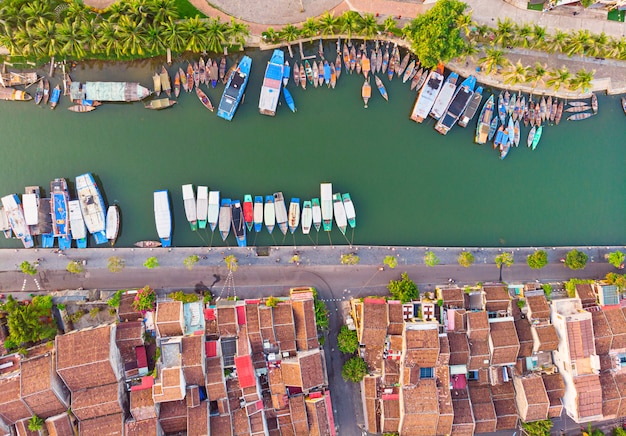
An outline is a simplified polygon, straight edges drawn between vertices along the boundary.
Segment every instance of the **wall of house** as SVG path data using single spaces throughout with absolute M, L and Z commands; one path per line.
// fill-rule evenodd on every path
M 61 402 L 63 403 L 65 407 L 69 408 L 70 404 L 70 392 L 69 390 L 56 371 L 56 359 L 54 356 L 52 359 L 51 378 L 51 382 L 50 386 L 52 390 L 56 395 Z
M 124 370 L 120 352 L 117 346 L 116 341 L 116 325 L 112 323 L 110 330 L 110 339 L 109 343 L 110 345 L 109 360 L 114 373 L 118 381 L 124 379 Z
M 527 416 L 529 407 L 526 394 L 520 378 L 514 376 L 513 382 L 515 389 L 515 400 L 520 418 L 525 421 Z

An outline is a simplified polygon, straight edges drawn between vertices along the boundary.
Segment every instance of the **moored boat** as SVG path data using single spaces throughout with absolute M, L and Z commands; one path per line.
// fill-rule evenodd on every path
M 482 96 L 483 88 L 479 85 L 470 99 L 468 104 L 466 108 L 463 112 L 458 122 L 459 126 L 464 127 L 471 121 L 477 112 L 479 107 L 482 100 Z
M 306 70 L 305 66 L 303 63 L 300 67 L 300 84 L 303 90 L 306 90 L 307 81 Z
M 368 102 L 371 96 L 371 86 L 367 80 L 365 80 L 362 86 L 362 96 L 364 103 L 364 108 L 368 108 Z
M 587 111 L 592 109 L 590 106 L 586 105 L 583 105 L 579 106 L 572 106 L 565 109 L 565 112 L 573 113 L 577 113 Z
M 109 241 L 111 245 L 114 245 L 119 233 L 120 223 L 120 218 L 119 209 L 117 205 L 112 205 L 107 209 L 106 222 L 106 236 Z
M 312 83 L 316 89 L 318 87 L 319 69 L 317 63 L 318 62 L 313 61 L 312 68 Z
M 231 203 L 231 221 L 233 232 L 236 238 L 239 247 L 243 247 L 247 246 L 246 233 L 246 227 L 240 201 L 238 200 L 233 200 Z
M 264 115 L 275 116 L 281 90 L 285 64 L 284 63 L 284 52 L 275 48 L 266 68 L 259 99 L 259 112 Z
M 435 130 L 444 135 L 446 135 L 449 131 L 456 123 L 463 112 L 467 107 L 473 95 L 476 82 L 476 78 L 473 76 L 468 76 L 456 90 L 453 96 L 445 110 L 435 126 Z
M 423 68 L 420 68 L 417 72 L 413 77 L 411 81 L 410 88 L 410 90 L 414 90 L 417 86 L 424 72 Z
M 189 94 L 193 89 L 194 85 L 194 70 L 192 65 L 189 61 L 188 63 L 186 73 L 186 90 Z
M 515 135 L 514 122 L 512 117 L 510 117 L 509 120 L 508 125 L 506 130 L 508 134 L 508 141 L 512 146 L 514 143 Z
M 21 240 L 25 248 L 32 248 L 34 244 L 33 239 L 28 226 L 25 221 L 23 210 L 18 197 L 16 194 L 13 194 L 2 197 L 1 202 L 7 217 L 7 219 L 15 237 Z
M 322 223 L 322 219 L 320 202 L 319 198 L 314 198 L 311 200 L 312 208 L 312 219 L 313 225 L 318 233 L 319 231 Z
M 217 227 L 220 209 L 220 191 L 210 191 L 208 199 L 208 206 L 207 221 L 212 232 Z
M 506 119 L 507 112 L 507 107 L 502 93 L 501 91 L 498 97 L 498 115 L 500 122 L 500 124 L 504 124 Z
M 160 74 L 156 72 L 155 72 L 153 76 L 153 86 L 154 88 L 153 93 L 157 96 L 159 96 L 161 92 L 161 81 Z
M 514 138 L 513 142 L 516 148 L 517 147 L 518 147 L 520 140 L 520 127 L 519 120 L 516 120 L 514 126 Z
M 586 112 L 580 112 L 582 113 L 577 113 L 568 117 L 567 120 L 577 121 L 586 119 L 594 115 L 592 114 L 594 113 Z
M 210 69 L 209 74 L 209 78 L 211 85 L 212 88 L 215 88 L 219 79 L 219 68 L 217 63 L 216 60 L 213 60 Z M 226 61 L 224 57 L 224 70 L 226 67 Z M 234 68 L 235 66 L 231 67 Z
M 283 89 L 284 97 L 288 107 L 289 107 L 291 111 L 295 113 L 297 110 L 295 104 L 295 103 L 291 94 L 286 87 L 284 88 Z
M 541 124 L 537 129 L 533 138 L 532 144 L 531 146 L 532 150 L 535 150 L 541 138 L 542 134 L 543 127 Z
M 263 215 L 264 219 L 264 223 L 268 232 L 268 233 L 272 234 L 274 228 L 276 223 L 275 215 L 274 198 L 272 195 L 267 195 L 265 198 L 264 211 Z
M 452 72 L 448 77 L 445 82 L 434 103 L 429 115 L 438 121 L 443 115 L 450 102 L 454 96 L 457 86 L 458 74 Z
M 180 66 L 178 71 L 181 85 L 181 89 L 186 92 L 188 88 L 187 81 L 187 76 L 182 67 L 181 68 Z
M 333 197 L 333 205 L 334 217 L 337 225 L 339 229 L 344 235 L 348 225 L 347 220 L 345 208 L 343 203 L 342 198 L 340 193 L 334 193 L 332 199 Z
M 342 71 L 341 64 L 341 57 L 339 53 L 338 53 L 334 64 L 335 76 L 335 80 L 338 80 L 340 76 Z M 332 68 L 331 70 L 331 80 L 332 82 Z M 331 87 L 335 88 L 334 87 L 334 85 L 331 83 Z
M 227 63 L 226 58 L 227 57 L 223 56 L 220 61 L 219 68 L 218 72 L 219 74 L 218 78 L 225 83 L 228 80 L 226 72 Z M 216 62 L 214 60 L 213 65 L 214 68 L 216 66 Z
M 411 78 L 412 78 L 415 70 L 416 62 L 413 58 L 404 72 L 402 79 L 402 82 L 405 83 Z M 408 57 L 408 52 L 407 55 Z
M 410 119 L 420 124 L 428 115 L 443 84 L 444 76 L 435 70 L 432 70 L 427 77 L 426 82 L 419 94 L 417 98 L 411 114 Z
M 133 244 L 137 247 L 140 248 L 153 248 L 162 247 L 160 246 L 167 247 L 171 245 L 164 246 L 162 242 L 156 241 L 144 240 L 146 241 L 139 241 Z
M 150 244 L 143 244 L 145 243 L 152 243 L 155 241 L 143 241 L 134 245 L 141 247 L 147 247 L 151 248 L 161 245 L 164 247 L 171 247 L 172 223 L 171 212 L 168 191 L 166 190 L 158 190 L 153 192 L 155 224 L 158 236 L 161 241 L 159 245 Z M 142 244 L 144 245 L 137 245 L 138 244 Z
M 331 75 L 331 68 L 328 62 L 329 61 L 324 60 L 323 71 L 324 69 L 324 83 L 328 86 L 326 87 L 330 87 Z
M 59 85 L 56 85 L 52 91 L 50 98 L 50 109 L 55 109 L 59 102 L 61 94 L 60 87 Z M 28 98 L 29 101 L 32 98 Z
M 185 214 L 188 221 L 190 225 L 192 231 L 196 231 L 198 227 L 197 218 L 197 209 L 195 196 L 192 184 L 186 184 L 182 186 L 182 194 L 184 206 Z
M 251 231 L 253 226 L 254 220 L 254 207 L 251 194 L 244 195 L 243 208 L 243 219 L 248 231 Z
M 231 203 L 231 199 L 227 198 L 222 198 L 219 215 L 219 230 L 223 241 L 226 240 L 230 232 L 232 218 Z
M 160 110 L 168 108 L 172 106 L 177 103 L 177 101 L 164 97 L 166 98 L 155 99 L 144 105 L 146 109 L 156 110 Z
M 162 89 L 166 94 L 169 98 L 171 95 L 171 83 L 169 74 L 166 69 L 165 66 L 162 66 L 160 74 L 160 78 L 161 86 Z
M 488 141 L 491 141 L 495 134 L 498 128 L 499 117 L 494 113 L 494 115 L 490 124 L 488 135 Z M 494 106 L 494 111 L 495 109 L 495 104 Z
M 301 217 L 301 226 L 303 234 L 309 234 L 310 232 L 313 220 L 312 211 L 312 202 L 308 200 L 303 202 Z
M 200 74 L 198 62 L 194 61 L 193 66 L 193 81 L 196 88 L 200 85 Z
M 537 127 L 533 125 L 531 129 L 528 134 L 527 141 L 527 146 L 528 148 L 532 147 L 532 145 L 535 135 Z
M 199 228 L 202 229 L 206 228 L 208 215 L 208 208 L 209 204 L 208 199 L 208 186 L 198 186 L 197 189 L 196 214 L 197 223 Z
M 505 129 L 503 125 L 501 125 L 495 134 L 493 148 L 496 149 L 501 148 L 501 147 L 504 142 L 508 142 L 508 134 Z
M 51 206 L 50 207 L 51 199 L 49 198 L 40 198 L 38 211 L 39 215 L 38 225 L 39 233 L 41 236 L 41 244 L 42 248 L 52 248 L 54 245 L 54 237 L 52 221 Z M 3 210 L 0 210 L 0 231 L 3 230 L 2 220 L 3 214 L 5 221 L 6 219 L 6 215 Z M 7 224 L 8 226 L 8 221 L 6 221 Z
M 213 106 L 211 101 L 204 91 L 198 86 L 197 88 L 196 86 L 196 93 L 203 106 L 212 112 L 214 111 L 214 106 Z
M 12 236 L 12 231 L 5 211 L 0 201 L 0 231 L 2 231 L 6 239 L 10 239 Z M 52 241 L 54 241 L 54 237 L 52 235 Z M 48 247 L 43 247 L 46 248 L 50 248 Z
M 253 215 L 254 229 L 257 233 L 261 232 L 263 223 L 263 209 L 264 211 L 263 197 L 259 195 L 260 196 L 255 196 L 254 201 Z
M 369 58 L 368 58 L 366 54 L 363 54 L 361 61 L 361 66 L 363 74 L 365 77 L 367 79 L 371 69 L 371 62 Z
M 79 104 L 80 105 L 75 105 L 68 107 L 68 110 L 78 113 L 84 113 L 94 111 L 96 108 L 96 106 Z
M 572 101 L 567 103 L 569 104 L 567 105 L 572 106 L 586 106 L 587 104 L 586 102 L 582 101 Z
M 251 68 L 252 60 L 249 56 L 243 56 L 237 67 L 229 77 L 220 102 L 217 115 L 222 118 L 231 121 L 242 98 L 249 78 Z
M 321 205 L 321 214 L 323 226 L 324 231 L 332 231 L 333 208 L 333 204 L 332 183 L 320 183 Z
M 102 244 L 107 242 L 106 232 L 105 207 L 104 201 L 99 189 L 91 173 L 86 173 L 76 177 L 76 188 L 78 199 L 80 202 L 82 213 L 87 229 L 94 237 L 97 244 Z
M 564 105 L 563 101 L 561 100 L 559 103 L 555 119 L 555 124 L 557 125 L 560 123 L 562 116 Z
M 77 248 L 87 248 L 87 231 L 84 220 L 82 214 L 79 200 L 69 200 L 69 218 L 70 222 L 71 234 L 72 239 L 76 241 Z
M 37 85 L 35 96 L 35 104 L 38 105 L 40 104 L 43 99 L 43 80 L 40 80 Z
M 376 75 L 374 75 L 376 85 L 382 97 L 387 101 L 388 101 L 388 95 L 385 87 L 382 80 Z
M 295 232 L 299 224 L 300 218 L 300 198 L 291 198 L 288 211 L 288 228 L 291 234 Z
M 181 84 L 180 73 L 177 71 L 175 75 L 174 82 L 174 94 L 176 98 L 178 98 L 180 93 L 181 88 Z
M 291 73 L 290 63 L 287 61 L 284 62 L 283 72 L 282 83 L 285 88 L 288 84 Z
M 504 141 L 500 147 L 500 159 L 503 160 L 506 158 L 509 152 L 511 147 L 511 143 L 508 141 Z
M 342 199 L 347 219 L 350 226 L 353 230 L 356 226 L 356 214 L 354 206 L 349 193 L 345 193 L 342 195 Z
M 43 105 L 47 105 L 49 101 L 50 93 L 49 82 L 48 80 L 44 78 L 43 83 Z
M 60 238 L 64 238 L 68 236 L 70 231 L 69 224 L 69 198 L 67 182 L 64 178 L 57 178 L 50 182 L 50 191 L 51 201 L 50 201 L 53 229 L 53 236 Z
M 294 63 L 293 72 L 293 77 L 296 88 L 297 87 L 300 85 L 300 70 L 299 66 L 297 62 Z
M 38 227 L 39 217 L 40 190 L 38 186 L 29 186 L 25 188 L 25 192 L 22 196 L 22 204 L 26 225 L 28 224 L 31 235 L 39 235 L 39 229 Z
M 492 94 L 482 108 L 477 123 L 475 138 L 475 142 L 478 144 L 485 144 L 487 141 L 494 110 L 494 95 Z
M 274 199 L 274 203 L 275 213 L 276 222 L 283 235 L 286 235 L 288 228 L 288 216 L 287 211 L 282 192 L 278 192 L 273 194 Z

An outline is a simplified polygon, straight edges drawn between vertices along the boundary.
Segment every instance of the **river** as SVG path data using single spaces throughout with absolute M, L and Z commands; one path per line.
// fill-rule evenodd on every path
M 623 220 L 626 215 L 624 157 L 624 142 L 621 138 L 624 115 L 617 97 L 599 96 L 600 114 L 587 120 L 546 127 L 536 151 L 519 146 L 502 162 L 490 145 L 478 146 L 473 143 L 475 120 L 466 130 L 456 126 L 445 138 L 434 131 L 432 119 L 420 126 L 408 119 L 416 94 L 398 79 L 384 81 L 391 99 L 387 104 L 374 88 L 368 109 L 364 109 L 361 94 L 362 76 L 342 74 L 335 90 L 308 86 L 306 91 L 289 85 L 299 111 L 294 114 L 283 104 L 274 118 L 259 115 L 257 105 L 264 69 L 271 52 L 252 51 L 253 65 L 245 99 L 232 122 L 222 120 L 202 107 L 195 94 L 182 93 L 178 105 L 163 111 L 146 111 L 142 104 L 105 104 L 90 114 L 76 114 L 66 110 L 70 103 L 65 96 L 55 111 L 20 102 L 0 102 L 1 145 L 4 153 L 0 163 L 1 194 L 22 193 L 25 185 L 40 185 L 48 192 L 50 179 L 64 176 L 73 183 L 75 175 L 91 171 L 100 182 L 108 204 L 115 202 L 121 207 L 122 227 L 118 245 L 129 246 L 138 240 L 157 239 L 153 215 L 152 192 L 157 189 L 170 189 L 174 213 L 173 245 L 224 245 L 217 233 L 190 230 L 183 211 L 181 184 L 207 185 L 227 197 L 243 199 L 244 194 L 264 195 L 283 190 L 286 199 L 299 196 L 302 200 L 319 196 L 319 182 L 332 181 L 336 192 L 350 192 L 356 208 L 358 227 L 344 238 L 335 228 L 331 234 L 284 236 L 276 229 L 271 237 L 266 231 L 248 236 L 249 244 L 338 244 L 476 246 L 620 245 L 626 243 Z M 152 88 L 151 76 L 163 59 L 121 64 L 94 63 L 78 65 L 72 73 L 73 80 L 106 80 L 137 81 Z M 223 85 L 206 92 L 217 107 Z M 20 247 L 19 241 L 0 240 L 0 247 Z M 325 54 L 334 61 L 334 44 L 328 43 Z M 307 54 L 314 54 L 318 47 L 304 45 Z M 229 65 L 242 54 L 229 55 Z M 529 128 L 522 128 L 523 144 Z M 227 242 L 236 245 L 232 234 Z

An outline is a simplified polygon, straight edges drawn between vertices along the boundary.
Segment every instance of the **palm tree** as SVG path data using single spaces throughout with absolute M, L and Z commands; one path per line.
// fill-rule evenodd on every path
M 33 48 L 36 55 L 38 53 L 45 56 L 53 56 L 60 53 L 60 43 L 58 37 L 58 31 L 57 24 L 52 21 L 40 18 L 32 30 L 32 35 L 34 39 Z
M 228 26 L 221 22 L 219 18 L 215 19 L 211 19 L 208 25 L 206 36 L 207 43 L 206 44 L 207 50 L 217 53 L 223 51 L 223 46 L 227 41 L 226 37 L 227 27 Z
M 205 38 L 207 31 L 207 22 L 197 16 L 180 22 L 180 30 L 186 42 L 186 50 L 194 52 L 202 52 L 206 50 L 207 42 L 207 38 Z
M 359 30 L 360 15 L 354 11 L 350 10 L 345 12 L 342 16 L 341 33 L 346 34 L 349 42 L 353 34 L 358 32 Z
M 533 41 L 533 30 L 531 26 L 527 24 L 522 25 L 524 26 L 519 27 L 517 32 L 516 39 L 517 45 L 518 45 L 524 48 L 527 48 L 531 46 Z
M 492 30 L 488 25 L 484 24 L 476 26 L 474 31 L 478 38 L 483 38 L 487 36 Z
M 544 79 L 547 74 L 547 70 L 546 69 L 547 65 L 542 65 L 541 63 L 537 62 L 536 62 L 531 73 L 531 78 L 534 82 L 533 89 L 537 87 L 540 81 L 543 85 L 544 83 Z
M 170 19 L 175 20 L 179 18 L 177 6 L 175 0 L 154 0 L 150 3 L 149 8 L 153 16 L 153 22 L 157 24 L 161 24 L 169 21 Z
M 376 19 L 372 13 L 365 13 L 361 20 L 360 26 L 361 28 L 359 33 L 367 40 L 372 38 L 378 34 L 379 30 L 379 26 Z
M 88 17 L 88 11 L 84 4 L 80 1 L 76 0 L 72 0 L 67 3 L 68 6 L 65 9 L 63 13 L 63 18 L 68 18 L 72 21 L 80 21 Z
M 3 2 L 0 8 L 0 22 L 8 29 L 14 29 L 21 25 L 25 24 L 25 16 L 21 13 L 21 9 L 22 5 L 19 5 L 15 2 Z
M 312 42 L 312 37 L 316 35 L 318 32 L 318 26 L 316 21 L 313 17 L 309 17 L 304 23 L 302 26 L 300 33 L 303 37 L 310 37 Z
M 235 21 L 232 17 L 231 20 L 230 25 L 226 33 L 228 38 L 231 45 L 238 45 L 242 50 L 246 43 L 246 38 L 248 38 L 250 34 L 249 26 L 243 22 Z
M 59 40 L 61 44 L 61 54 L 79 59 L 83 58 L 86 54 L 84 48 L 85 42 L 82 37 L 80 28 L 81 22 L 79 21 L 70 20 L 70 18 L 66 18 L 58 27 Z
M 12 34 L 9 32 L 3 35 L 3 39 L 9 39 L 9 44 L 4 46 L 11 49 L 11 54 L 25 54 L 42 55 L 41 50 L 37 49 L 34 44 L 36 40 L 33 35 L 34 33 L 30 28 L 23 25 L 19 25 Z
M 598 35 L 593 35 L 592 38 L 595 41 L 590 46 L 587 52 L 587 55 L 597 57 L 599 56 L 602 57 L 606 56 L 608 45 L 609 47 L 609 39 L 606 34 L 603 32 Z
M 486 49 L 485 56 L 479 59 L 479 63 L 488 75 L 495 71 L 497 73 L 499 68 L 501 68 L 510 64 L 510 62 L 504 55 L 503 51 L 492 46 L 492 47 Z
M 547 41 L 547 50 L 553 53 L 556 52 L 563 52 L 568 42 L 569 38 L 569 34 L 560 30 L 558 30 L 550 36 Z
M 578 90 L 582 90 L 582 92 L 588 92 L 591 86 L 591 82 L 593 81 L 595 70 L 587 71 L 583 67 L 583 69 L 577 71 L 576 75 L 570 79 L 569 84 L 569 88 L 574 91 Z
M 571 57 L 576 54 L 584 54 L 593 42 L 593 38 L 588 30 L 580 30 L 571 36 L 567 44 L 566 49 L 566 54 Z
M 536 24 L 535 24 L 532 31 L 533 35 L 534 42 L 532 47 L 535 48 L 541 48 L 545 45 L 546 41 L 546 29 L 543 27 Z
M 333 16 L 335 14 L 328 11 L 326 11 L 318 18 L 318 25 L 322 35 L 334 35 L 338 29 L 339 25 L 339 18 Z
M 612 39 L 607 50 L 606 56 L 617 59 L 624 59 L 626 54 L 626 39 L 622 37 L 623 38 L 617 39 Z
M 115 2 L 105 9 L 104 14 L 110 21 L 114 23 L 119 21 L 120 17 L 126 14 L 127 8 L 127 2 Z
M 149 18 L 150 6 L 146 0 L 132 0 L 128 2 L 126 14 L 130 20 L 140 23 L 140 26 L 145 21 L 150 21 Z
M 53 11 L 49 7 L 50 2 L 45 2 L 37 0 L 35 1 L 26 3 L 22 8 L 20 13 L 24 15 L 26 24 L 32 24 L 37 23 L 41 19 L 52 21 L 54 21 L 55 17 Z
M 298 39 L 300 35 L 300 30 L 293 25 L 289 24 L 284 27 L 283 27 L 279 33 L 279 37 L 283 40 L 287 42 L 288 44 Z
M 383 25 L 383 30 L 388 34 L 392 34 L 396 35 L 399 31 L 396 20 L 390 14 L 384 21 L 382 27 Z
M 80 22 L 79 33 L 84 45 L 86 51 L 93 53 L 99 52 L 102 46 L 100 38 L 99 39 L 98 29 L 101 24 L 102 23 L 98 23 L 96 18 L 92 18 L 89 20 L 83 20 Z
M 158 55 L 162 54 L 166 52 L 167 48 L 164 42 L 166 39 L 165 28 L 159 24 L 154 22 L 148 26 L 146 33 L 146 42 L 147 48 L 150 53 L 154 55 Z
M 118 21 L 115 32 L 120 42 L 119 52 L 124 55 L 143 55 L 144 51 L 146 31 L 140 24 L 141 23 L 132 18 L 130 15 L 123 15 Z
M 472 21 L 471 14 L 463 14 L 458 16 L 457 15 L 456 24 L 456 25 L 459 30 L 464 32 L 466 36 L 469 36 L 475 23 Z
M 98 27 L 97 31 L 98 39 L 98 46 L 90 48 L 90 51 L 95 52 L 96 50 L 103 49 L 108 57 L 113 52 L 119 53 L 117 34 L 116 36 L 115 27 L 111 21 L 103 21 Z
M 519 59 L 513 69 L 509 70 L 505 75 L 504 84 L 515 85 L 519 83 L 526 83 L 528 80 L 528 67 L 523 65 Z
M 558 68 L 554 70 L 549 73 L 550 77 L 546 82 L 547 86 L 551 87 L 558 91 L 563 84 L 567 84 L 571 76 L 568 70 L 564 65 L 560 69 Z
M 279 37 L 279 32 L 278 32 L 272 27 L 268 27 L 266 31 L 262 32 L 262 39 L 268 42 L 273 42 L 277 41 L 280 36 Z
M 498 18 L 497 29 L 495 35 L 494 42 L 502 46 L 509 46 L 513 40 L 516 26 L 508 17 L 503 21 Z
M 474 55 L 478 53 L 479 51 L 478 47 L 476 42 L 472 40 L 469 40 L 465 46 L 463 50 L 463 55 L 472 59 L 474 59 Z

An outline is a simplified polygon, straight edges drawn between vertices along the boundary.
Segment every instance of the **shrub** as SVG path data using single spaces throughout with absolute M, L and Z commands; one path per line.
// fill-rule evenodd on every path
M 576 289 L 576 285 L 579 284 L 590 284 L 594 283 L 594 281 L 590 279 L 581 279 L 573 278 L 566 282 L 565 283 L 565 288 L 570 298 L 574 298 L 575 297 Z
M 341 257 L 341 261 L 340 261 L 342 265 L 356 265 L 358 264 L 360 260 L 359 256 L 358 256 L 353 253 L 348 253 L 350 254 L 342 254 Z
M 107 302 L 107 305 L 112 308 L 116 308 L 119 307 L 121 301 L 121 297 L 124 292 L 125 294 L 125 290 L 117 290 L 113 295 Z
M 543 289 L 547 299 L 550 300 L 551 298 L 551 294 L 553 289 L 552 285 L 548 284 L 544 284 L 542 285 L 542 289 Z
M 154 257 L 151 257 L 147 258 L 143 265 L 144 266 L 149 269 L 153 269 L 159 267 L 159 263 L 157 258 L 153 256 Z
M 357 350 L 359 345 L 357 337 L 357 334 L 355 330 L 351 330 L 345 325 L 343 325 L 337 337 L 338 341 L 338 347 L 341 352 L 349 354 L 355 353 Z
M 527 262 L 528 266 L 532 269 L 540 269 L 546 266 L 548 262 L 547 256 L 547 252 L 544 250 L 538 250 L 533 253 L 527 256 Z
M 521 309 L 525 307 L 526 305 L 526 301 L 523 299 L 518 299 L 516 305 L 517 303 L 518 308 Z
M 123 270 L 125 266 L 125 262 L 121 257 L 117 256 L 112 256 L 108 258 L 107 263 L 108 270 L 113 273 L 117 273 L 122 271 Z
M 90 317 L 93 319 L 95 319 L 100 311 L 101 309 L 98 307 L 93 307 L 89 312 Z
M 21 271 L 25 274 L 33 276 L 37 274 L 37 270 L 36 267 L 27 261 L 23 261 L 20 265 L 19 267 Z
M 29 421 L 28 422 L 28 428 L 30 431 L 37 432 L 42 429 L 44 424 L 44 420 L 36 415 L 33 415 Z
M 608 256 L 608 262 L 613 266 L 616 268 L 620 269 L 624 267 L 624 263 L 625 257 L 624 253 L 618 250 L 619 251 L 611 252 Z
M 569 267 L 569 268 L 573 270 L 577 270 L 585 268 L 588 258 L 587 254 L 581 251 L 573 249 L 569 253 L 568 251 L 565 261 L 565 265 Z
M 315 297 L 314 302 L 315 314 L 317 329 L 320 330 L 326 330 L 329 326 L 329 313 L 325 303 Z
M 139 289 L 136 295 L 132 304 L 134 310 L 139 312 L 150 311 L 154 309 L 156 300 L 156 292 L 148 285 L 143 288 Z
M 68 263 L 68 264 L 66 268 L 67 271 L 73 274 L 79 274 L 83 272 L 84 272 L 84 268 L 83 263 L 77 260 L 73 260 Z
M 66 309 L 66 305 L 61 303 L 56 305 L 58 306 L 57 307 L 59 311 L 62 311 Z
M 272 308 L 277 306 L 280 300 L 277 298 L 273 296 L 269 296 L 271 297 L 267 298 L 266 303 L 265 301 L 266 306 L 271 307 L 273 307 Z
M 194 303 L 201 299 L 195 294 L 189 294 L 185 292 L 181 291 L 176 291 L 178 292 L 172 292 L 167 296 L 170 298 L 175 301 L 179 301 L 183 303 Z
M 495 263 L 498 268 L 500 268 L 503 266 L 507 267 L 511 267 L 514 263 L 514 259 L 513 254 L 508 252 L 505 252 L 500 254 L 495 257 Z
M 342 376 L 344 380 L 354 382 L 352 383 L 357 383 L 361 382 L 364 377 L 367 373 L 367 364 L 362 358 L 358 356 L 354 356 L 347 361 L 343 366 L 342 371 Z
M 195 255 L 191 255 L 185 258 L 183 262 L 185 266 L 188 270 L 192 270 L 194 265 L 199 261 L 199 256 Z
M 405 272 L 401 274 L 401 279 L 396 281 L 392 280 L 389 283 L 388 288 L 391 294 L 395 299 L 399 300 L 403 303 L 419 299 L 419 290 L 416 284 L 409 278 L 407 273 Z
M 395 269 L 397 267 L 398 263 L 397 259 L 395 256 L 389 255 L 385 257 L 383 261 L 383 264 L 387 266 L 391 269 Z
M 474 255 L 471 253 L 467 251 L 462 251 L 457 258 L 458 264 L 466 268 L 468 268 L 474 263 L 475 259 Z
M 439 264 L 441 262 L 440 261 L 433 251 L 427 251 L 424 257 L 424 261 L 427 266 L 433 267 Z

